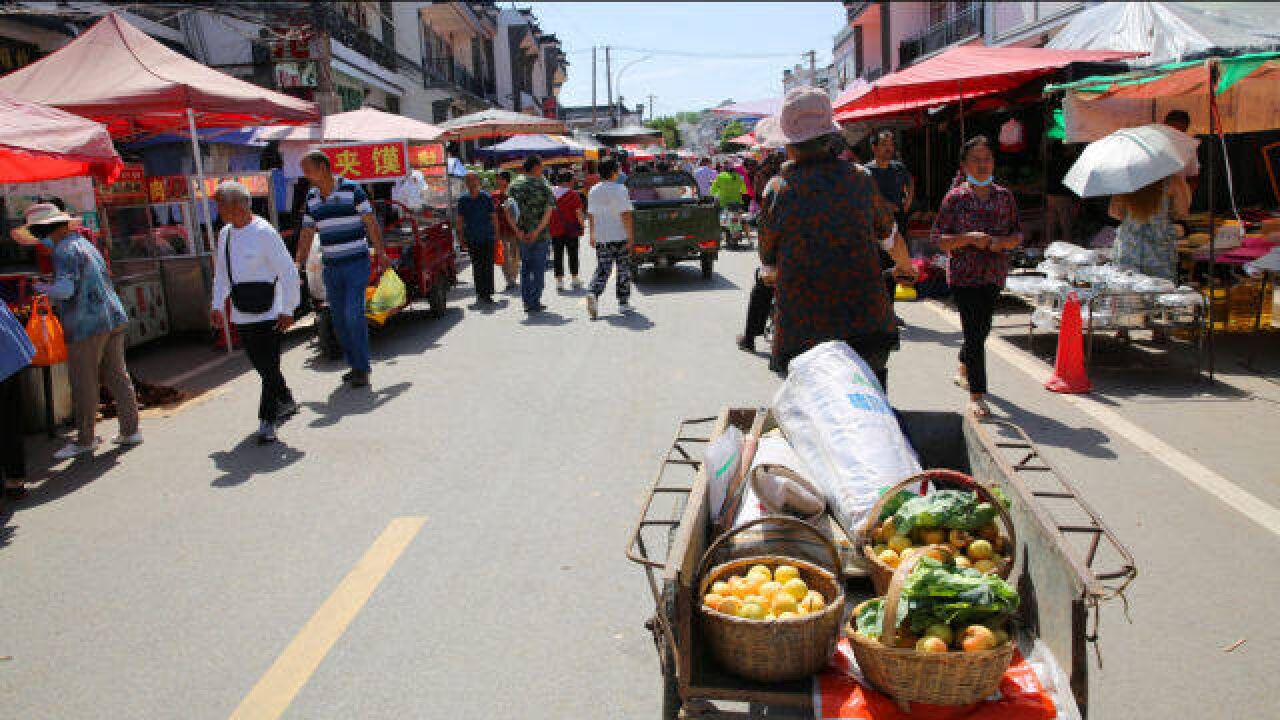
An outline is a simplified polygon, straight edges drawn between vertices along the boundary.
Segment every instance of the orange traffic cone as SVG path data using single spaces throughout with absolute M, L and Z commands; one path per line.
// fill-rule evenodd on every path
M 1083 349 L 1082 324 L 1079 299 L 1073 291 L 1068 295 L 1062 311 L 1054 373 L 1044 386 L 1052 391 L 1062 393 L 1085 393 L 1090 391 L 1091 387 L 1084 364 Z

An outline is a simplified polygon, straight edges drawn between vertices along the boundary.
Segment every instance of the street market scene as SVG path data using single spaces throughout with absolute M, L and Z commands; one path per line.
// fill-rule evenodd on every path
M 350 0 L 255 2 L 19 2 L 0 3 L 0 603 L 0 718 L 732 718 L 1045 720 L 1274 717 L 1280 513 L 1280 2 L 429 2 Z

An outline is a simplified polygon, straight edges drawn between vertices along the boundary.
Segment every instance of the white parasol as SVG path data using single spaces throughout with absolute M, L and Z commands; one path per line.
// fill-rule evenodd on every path
M 1118 130 L 1088 145 L 1063 179 L 1063 184 L 1081 197 L 1093 197 L 1123 194 L 1133 192 L 1182 170 L 1195 156 L 1198 140 L 1160 123 Z

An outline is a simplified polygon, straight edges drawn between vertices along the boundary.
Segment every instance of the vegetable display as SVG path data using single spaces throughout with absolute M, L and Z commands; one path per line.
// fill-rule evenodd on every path
M 945 652 L 953 649 L 973 652 L 991 649 L 1010 641 L 1005 626 L 1007 619 L 1019 607 L 1019 596 L 1014 588 L 998 576 L 960 567 L 926 556 L 920 558 L 903 585 L 894 623 L 897 647 L 914 647 L 921 652 Z M 878 640 L 883 629 L 882 599 L 878 598 L 861 603 L 854 611 L 854 625 L 858 634 Z
M 913 554 L 924 552 L 940 562 L 952 562 L 960 568 L 972 568 L 983 573 L 996 573 L 1010 565 L 1012 548 L 1000 531 L 995 521 L 1000 511 L 995 504 L 982 501 L 974 491 L 945 489 L 921 496 L 903 491 L 890 498 L 880 516 L 881 522 L 871 532 L 871 555 L 886 567 L 895 568 Z M 1007 500 L 997 493 L 998 500 L 1007 505 Z

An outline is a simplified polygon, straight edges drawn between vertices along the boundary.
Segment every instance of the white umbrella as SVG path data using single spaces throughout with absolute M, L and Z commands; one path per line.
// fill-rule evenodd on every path
M 1181 171 L 1194 156 L 1199 141 L 1164 125 L 1153 124 L 1118 130 L 1088 145 L 1063 179 L 1063 184 L 1081 197 L 1105 196 L 1129 193 Z

